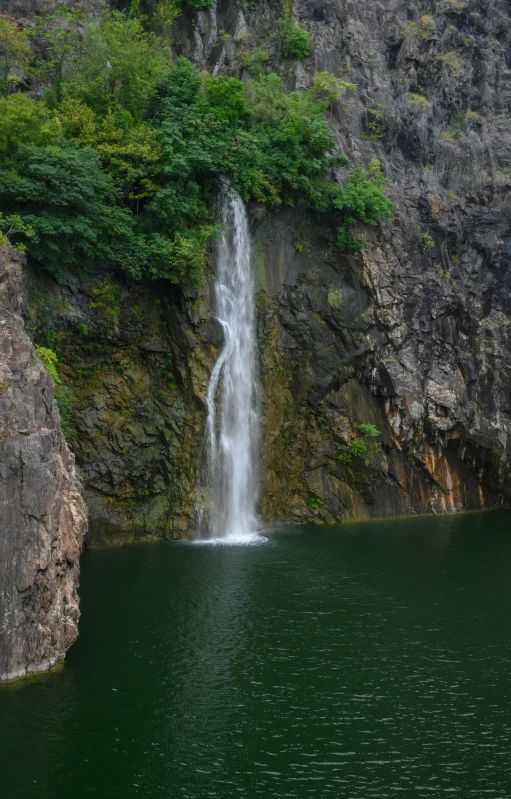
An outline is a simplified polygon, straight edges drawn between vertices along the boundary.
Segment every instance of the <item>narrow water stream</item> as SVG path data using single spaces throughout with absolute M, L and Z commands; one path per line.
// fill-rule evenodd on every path
M 0 795 L 6 799 L 152 799 L 281 799 L 383 799 L 390 796 L 417 799 L 507 799 L 511 798 L 511 512 L 482 514 L 270 532 L 266 544 L 199 546 L 189 543 L 157 543 L 88 552 L 82 560 L 82 629 L 62 672 L 0 691 Z
M 224 345 L 212 372 L 207 394 L 208 414 L 206 436 L 206 473 L 203 477 L 200 492 L 200 534 L 203 539 L 228 538 L 231 542 L 244 540 L 256 534 L 257 525 L 255 510 L 257 497 L 256 492 L 255 465 L 257 454 L 258 417 L 255 379 L 255 359 L 256 341 L 254 319 L 254 290 L 250 265 L 250 239 L 246 210 L 242 198 L 224 181 L 219 194 L 219 201 L 224 232 L 219 247 L 215 285 L 215 311 L 224 333 Z

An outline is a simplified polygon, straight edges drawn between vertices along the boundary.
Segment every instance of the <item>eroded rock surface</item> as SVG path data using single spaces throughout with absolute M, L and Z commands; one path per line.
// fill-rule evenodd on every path
M 0 252 L 0 635 L 0 680 L 9 680 L 48 669 L 64 658 L 66 650 L 76 639 L 79 613 L 77 592 L 79 572 L 79 557 L 86 528 L 86 513 L 74 460 L 61 432 L 59 414 L 54 398 L 54 383 L 36 355 L 19 313 L 21 301 L 20 290 L 21 264 L 12 251 Z

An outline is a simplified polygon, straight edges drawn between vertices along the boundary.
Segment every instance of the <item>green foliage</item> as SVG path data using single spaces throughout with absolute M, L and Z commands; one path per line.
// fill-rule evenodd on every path
M 87 306 L 92 310 L 97 311 L 103 324 L 104 324 L 111 333 L 118 322 L 120 310 L 119 297 L 120 290 L 118 285 L 108 279 L 94 284 L 90 288 L 90 300 Z
M 341 250 L 349 252 L 359 251 L 363 245 L 362 241 L 353 237 L 349 227 L 357 222 L 374 225 L 379 221 L 393 218 L 392 210 L 394 206 L 382 189 L 386 182 L 386 177 L 382 174 L 379 159 L 372 159 L 367 168 L 360 166 L 355 168 L 346 182 L 336 186 L 333 196 L 333 206 L 344 213 L 344 221 L 338 232 L 338 240 Z
M 129 211 L 115 206 L 117 193 L 102 170 L 99 153 L 89 148 L 79 150 L 67 145 L 61 149 L 21 145 L 13 156 L 5 161 L 0 170 L 0 191 L 3 206 L 11 213 L 18 214 L 34 233 L 28 237 L 26 231 L 20 231 L 21 243 L 26 246 L 32 257 L 55 275 L 62 274 L 65 269 L 79 266 L 87 257 L 102 257 L 122 266 L 125 258 L 136 260 L 137 255 L 133 232 L 133 221 Z
M 19 144 L 31 144 L 41 146 L 56 144 L 62 135 L 62 126 L 58 118 L 53 115 L 45 105 L 32 99 L 21 93 L 17 93 L 8 97 L 0 97 L 0 153 L 4 155 L 13 151 Z
M 183 0 L 184 5 L 188 6 L 191 9 L 196 11 L 205 10 L 213 6 L 213 0 Z
M 364 136 L 367 140 L 375 142 L 380 140 L 383 136 L 385 131 L 385 121 L 384 112 L 381 107 L 367 108 L 368 120 L 366 127 L 368 133 Z
M 310 47 L 309 43 L 310 37 L 308 32 L 302 27 L 298 25 L 289 12 L 278 21 L 278 37 L 281 44 L 284 57 L 299 60 L 304 60 L 310 55 Z
M 22 234 L 28 238 L 32 238 L 35 234 L 34 229 L 17 214 L 10 215 L 6 217 L 0 211 L 0 244 L 4 245 L 12 244 L 21 255 L 27 254 L 27 246 L 20 242 L 15 245 L 10 240 L 18 234 Z
M 46 103 L 56 105 L 62 100 L 62 88 L 65 69 L 73 57 L 79 42 L 77 24 L 82 22 L 83 14 L 80 10 L 72 9 L 62 6 L 51 13 L 47 10 L 36 12 L 36 24 L 30 29 L 29 34 L 35 41 L 35 46 L 31 54 L 29 72 L 38 79 L 50 83 L 51 88 L 46 97 Z M 37 45 L 38 39 L 43 35 L 45 44 L 43 57 Z
M 421 251 L 425 252 L 435 247 L 435 243 L 433 238 L 427 233 L 421 233 Z
M 136 277 L 164 278 L 179 284 L 198 287 L 207 268 L 207 241 L 218 232 L 210 197 L 223 175 L 247 202 L 253 200 L 273 207 L 298 205 L 321 211 L 338 210 L 341 224 L 339 240 L 344 249 L 359 249 L 363 244 L 352 239 L 349 226 L 358 221 L 372 224 L 391 217 L 391 205 L 383 190 L 385 180 L 377 161 L 355 169 L 343 184 L 331 182 L 331 167 L 349 164 L 342 152 L 332 156 L 337 141 L 323 114 L 352 85 L 323 72 L 315 76 L 310 90 L 286 93 L 280 76 L 261 73 L 268 54 L 254 50 L 250 64 L 254 78 L 246 84 L 234 78 L 206 76 L 182 56 L 171 65 L 164 39 L 146 31 L 136 9 L 129 15 L 107 10 L 85 27 L 82 40 L 58 28 L 68 11 L 41 17 L 36 31 L 47 38 L 47 61 L 33 60 L 33 69 L 49 87 L 43 103 L 18 94 L 0 99 L 0 199 L 1 227 L 17 247 L 25 248 L 32 259 L 59 277 L 68 269 L 84 270 L 89 259 L 103 259 Z M 169 16 L 180 12 L 182 0 L 165 0 Z M 210 2 L 193 2 L 194 10 L 209 7 Z M 286 30 L 300 30 L 289 16 Z
M 365 440 L 361 438 L 355 438 L 352 443 L 350 447 L 350 452 L 353 457 L 359 457 L 367 452 L 367 444 Z
M 127 17 L 120 12 L 104 11 L 99 19 L 86 26 L 82 40 L 78 42 L 73 59 L 69 62 L 65 76 L 65 90 L 70 96 L 81 100 L 98 113 L 106 113 L 110 108 L 120 107 L 137 119 L 143 116 L 154 96 L 156 83 L 168 68 L 168 60 L 163 41 L 154 35 L 145 31 L 141 19 Z
M 339 456 L 339 460 L 345 464 L 350 464 L 354 458 L 363 458 L 365 464 L 368 466 L 376 467 L 378 460 L 378 456 L 380 456 L 382 451 L 381 444 L 374 440 L 382 434 L 372 423 L 364 423 L 357 426 L 360 435 L 355 438 L 351 443 L 348 452 Z
M 73 431 L 70 420 L 72 412 L 72 407 L 76 400 L 69 388 L 63 385 L 58 373 L 58 358 L 54 350 L 40 346 L 36 346 L 35 351 L 37 356 L 43 363 L 55 384 L 55 398 L 59 410 L 61 422 L 61 428 L 65 437 L 69 437 Z
M 356 84 L 344 81 L 327 72 L 323 71 L 314 75 L 313 83 L 311 88 L 308 93 L 310 98 L 314 103 L 318 107 L 325 111 L 347 91 L 356 89 Z
M 55 386 L 55 399 L 59 409 L 62 432 L 67 439 L 73 434 L 73 429 L 71 421 L 73 405 L 76 401 L 76 398 L 68 387 L 61 384 Z
M 15 87 L 19 80 L 19 76 L 15 74 L 11 74 L 11 68 L 16 65 L 20 71 L 24 72 L 29 50 L 28 51 L 27 35 L 12 18 L 0 14 L 0 92 L 6 96 L 8 95 L 10 90 Z
M 56 354 L 53 350 L 38 345 L 35 349 L 36 355 L 43 363 L 54 382 L 58 386 L 61 382 L 57 370 L 58 358 Z
M 363 436 L 370 438 L 375 438 L 381 435 L 380 431 L 372 424 L 368 423 L 358 425 L 358 429 Z
M 455 77 L 458 77 L 461 73 L 463 69 L 465 63 L 462 57 L 457 53 L 453 51 L 450 51 L 445 53 L 439 54 L 437 57 L 439 61 L 447 66 Z
M 309 497 L 307 500 L 307 504 L 313 509 L 319 509 L 324 503 L 320 498 L 316 497 Z
M 429 103 L 428 99 L 424 96 L 416 93 L 410 93 L 409 96 L 408 101 L 410 104 L 422 106 L 424 105 L 428 105 Z
M 256 48 L 251 52 L 242 53 L 240 57 L 242 64 L 252 77 L 257 79 L 261 78 L 264 73 L 263 67 L 267 62 L 269 58 L 268 52 L 260 48 Z

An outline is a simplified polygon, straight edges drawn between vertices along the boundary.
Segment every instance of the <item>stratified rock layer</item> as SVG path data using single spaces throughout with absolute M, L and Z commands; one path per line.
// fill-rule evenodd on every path
M 36 354 L 19 315 L 21 265 L 12 252 L 3 250 L 0 254 L 0 620 L 0 680 L 8 680 L 47 670 L 64 658 L 66 650 L 76 639 L 79 614 L 77 590 L 79 573 L 79 556 L 86 529 L 86 513 L 74 460 L 61 432 L 59 413 L 54 398 L 54 383 Z

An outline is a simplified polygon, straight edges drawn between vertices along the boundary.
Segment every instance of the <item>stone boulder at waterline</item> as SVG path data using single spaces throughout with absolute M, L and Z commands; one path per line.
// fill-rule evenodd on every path
M 66 651 L 77 637 L 79 556 L 87 524 L 86 513 L 74 460 L 61 432 L 59 412 L 54 398 L 54 384 L 43 364 L 39 361 L 19 315 L 21 265 L 12 251 L 4 250 L 0 255 L 0 619 L 0 680 L 8 680 L 47 670 L 63 659 Z

